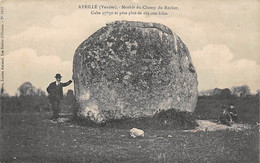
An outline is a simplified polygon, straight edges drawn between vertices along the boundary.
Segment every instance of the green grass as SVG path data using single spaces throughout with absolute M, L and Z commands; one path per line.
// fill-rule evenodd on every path
M 180 130 L 164 130 L 144 129 L 145 137 L 136 139 L 130 138 L 129 133 L 129 128 L 117 128 L 106 126 L 101 127 L 81 126 L 70 123 L 60 123 L 54 124 L 46 120 L 51 116 L 47 114 L 42 115 L 36 114 L 6 114 L 4 120 L 4 129 L 1 133 L 0 156 L 0 162 L 64 162 L 167 162 L 232 162 L 258 162 L 259 158 L 259 129 L 256 127 L 255 129 L 235 132 L 236 131 L 194 132 L 183 132 Z M 172 138 L 168 138 L 168 135 L 172 135 Z

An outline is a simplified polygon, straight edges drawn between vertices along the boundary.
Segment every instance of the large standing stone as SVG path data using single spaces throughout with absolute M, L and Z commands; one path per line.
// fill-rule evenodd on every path
M 108 24 L 97 31 L 93 34 L 78 47 L 74 55 L 73 70 L 76 97 L 80 105 L 78 115 L 83 118 L 87 117 L 98 123 L 113 119 L 117 119 L 125 116 L 130 117 L 152 116 L 157 110 L 177 109 L 190 112 L 194 111 L 197 101 L 198 92 L 197 87 L 198 83 L 195 69 L 192 63 L 188 49 L 178 36 L 172 32 L 169 28 L 161 24 L 153 23 L 122 21 L 117 21 Z

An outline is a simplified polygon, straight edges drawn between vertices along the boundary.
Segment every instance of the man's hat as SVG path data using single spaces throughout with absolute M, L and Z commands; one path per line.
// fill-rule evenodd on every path
M 55 78 L 61 78 L 63 77 L 59 74 L 56 74 Z

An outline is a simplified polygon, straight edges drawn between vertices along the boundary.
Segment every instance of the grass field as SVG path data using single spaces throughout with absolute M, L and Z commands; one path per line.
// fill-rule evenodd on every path
M 144 129 L 145 134 L 145 138 L 131 138 L 129 135 L 130 128 L 119 127 L 119 128 L 109 126 L 99 127 L 84 126 L 69 122 L 51 123 L 48 119 L 51 115 L 47 113 L 43 114 L 14 113 L 4 114 L 4 127 L 1 132 L 0 145 L 0 162 L 27 162 L 31 163 L 40 162 L 99 162 L 160 162 L 164 163 L 177 162 L 199 162 L 218 162 L 222 163 L 231 162 L 259 163 L 259 129 L 255 124 L 253 129 L 241 131 L 232 131 L 228 130 L 212 131 L 182 132 L 184 131 L 171 129 L 164 130 Z M 253 124 L 257 119 L 251 120 L 245 117 L 241 120 Z M 198 103 L 199 106 L 205 106 L 207 102 L 203 101 L 203 103 Z M 197 113 L 205 113 L 198 109 Z M 210 101 L 207 106 L 213 105 Z M 213 115 L 212 110 L 208 114 Z M 255 114 L 251 116 L 255 118 Z M 239 108 L 239 103 L 236 103 Z
M 34 114 L 10 114 L 5 116 L 4 131 L 1 136 L 1 162 L 93 162 L 258 162 L 258 154 L 259 150 L 258 146 L 259 130 L 257 129 L 241 131 L 226 131 L 204 132 L 200 131 L 195 133 L 189 132 L 183 132 L 180 130 L 145 130 L 145 138 L 134 139 L 129 137 L 129 129 L 119 129 L 104 127 L 88 127 L 78 126 L 68 123 L 59 123 L 55 124 L 48 121 L 45 116 Z M 173 138 L 168 138 L 169 134 Z
M 233 97 L 229 99 L 223 98 L 217 98 L 210 96 L 212 97 L 199 97 L 199 99 L 194 113 L 197 118 L 200 119 L 213 119 L 217 120 L 224 106 L 225 107 L 229 107 L 229 103 L 233 103 L 237 111 L 238 117 L 238 119 L 241 123 L 256 124 L 256 122 L 259 122 L 259 118 L 260 102 L 259 104 L 260 97 L 258 96 L 251 96 L 243 98 L 239 98 Z

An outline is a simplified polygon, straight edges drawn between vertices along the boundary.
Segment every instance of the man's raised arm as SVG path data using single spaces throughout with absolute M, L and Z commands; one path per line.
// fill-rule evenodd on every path
M 69 80 L 69 81 L 65 83 L 61 83 L 62 87 L 65 87 L 71 84 L 72 82 L 72 80 Z

